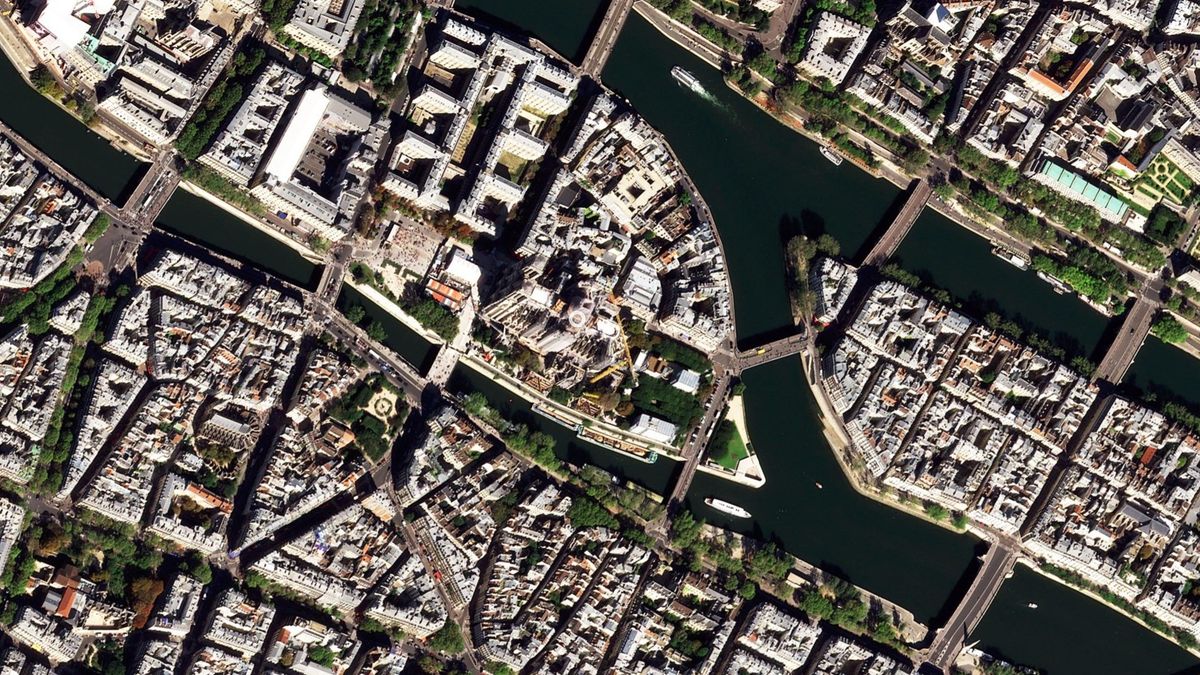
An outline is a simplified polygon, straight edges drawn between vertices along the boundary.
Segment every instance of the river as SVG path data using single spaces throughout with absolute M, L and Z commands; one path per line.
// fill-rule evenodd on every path
M 988 311 L 996 311 L 1016 320 L 1026 329 L 1041 333 L 1072 355 L 1093 356 L 1109 324 L 1109 320 L 1073 295 L 1058 295 L 1030 269 L 1022 270 L 991 254 L 991 243 L 930 208 L 926 209 L 898 249 L 894 261 L 964 301 L 979 319 Z
M 721 74 L 662 36 L 635 13 L 628 20 L 604 72 L 605 83 L 629 99 L 638 111 L 666 136 L 711 209 L 722 236 L 733 285 L 739 341 L 746 344 L 790 326 L 791 318 L 785 280 L 783 244 L 795 234 L 828 232 L 840 241 L 843 254 L 853 259 L 898 202 L 901 192 L 888 182 L 874 178 L 847 162 L 835 167 L 822 156 L 812 142 L 773 120 L 724 85 Z M 673 65 L 683 65 L 701 80 L 709 95 L 703 98 L 677 83 L 668 73 Z
M 602 468 L 625 480 L 631 480 L 660 494 L 665 494 L 679 468 L 678 462 L 661 456 L 655 463 L 646 463 L 609 450 L 578 438 L 575 432 L 532 411 L 532 404 L 512 394 L 509 390 L 461 363 L 453 374 L 449 384 L 451 390 L 460 393 L 476 391 L 484 394 L 493 406 L 510 419 L 528 424 L 538 430 L 546 432 L 556 440 L 556 454 L 565 461 L 577 464 L 591 464 Z
M 115 148 L 105 139 L 92 131 L 30 87 L 11 62 L 0 53 L 0 90 L 6 97 L 1 115 L 3 121 L 96 191 L 120 204 L 128 192 L 133 190 L 136 180 L 148 167 L 131 156 Z
M 602 19 L 606 3 L 601 0 L 557 0 L 551 3 L 544 0 L 457 0 L 455 7 L 486 21 L 493 26 L 507 30 L 517 35 L 524 34 L 540 39 L 557 52 L 577 63 L 581 61 L 586 51 L 586 41 L 589 35 Z
M 1005 582 L 994 603 L 969 641 L 980 640 L 980 647 L 1014 662 L 1036 666 L 1048 675 L 1089 675 L 1107 673 L 1130 675 L 1168 675 L 1200 672 L 1194 656 L 1131 620 L 1072 589 L 1019 565 L 1012 578 Z
M 768 482 L 756 490 L 699 471 L 687 498 L 690 508 L 708 520 L 768 540 L 777 540 L 788 552 L 905 606 L 921 621 L 933 621 L 946 615 L 970 582 L 978 540 L 968 535 L 957 535 L 857 493 L 844 476 L 820 430 L 817 408 L 805 383 L 798 358 L 756 368 L 745 373 L 747 426 Z M 728 518 L 702 503 L 707 496 L 717 496 L 747 508 L 753 515 L 751 522 Z
M 1179 348 L 1164 343 L 1156 337 L 1149 336 L 1140 350 L 1123 383 L 1134 389 L 1155 395 L 1164 400 L 1178 399 L 1194 411 L 1200 411 L 1200 360 Z
M 900 190 L 846 163 L 835 168 L 818 153 L 816 145 L 773 120 L 726 87 L 717 72 L 664 37 L 636 14 L 631 15 L 603 75 L 606 84 L 628 98 L 641 114 L 665 134 L 710 207 L 722 235 L 734 288 L 739 336 L 744 343 L 788 328 L 790 316 L 784 280 L 783 244 L 796 231 L 833 234 L 847 257 L 856 258 L 898 204 Z M 820 432 L 816 410 L 797 361 L 783 361 L 746 372 L 747 421 L 768 482 L 758 491 L 699 473 L 687 500 L 705 518 L 781 543 L 788 550 L 909 608 L 919 619 L 936 620 L 956 601 L 973 575 L 978 542 L 973 537 L 954 534 L 857 494 L 847 483 Z M 994 303 L 1029 326 L 1085 353 L 1094 351 L 1108 321 L 1072 297 L 1056 295 L 1031 272 L 1023 272 L 992 256 L 988 243 L 932 213 L 926 213 L 898 253 L 898 260 L 965 300 Z M 1086 626 L 1102 626 L 1114 613 L 1064 588 L 1081 629 L 1067 642 L 1050 629 L 1021 635 L 994 630 L 980 631 L 1002 653 L 1021 654 L 1030 665 L 1053 664 L 1059 673 L 1133 673 L 1118 661 L 1088 657 L 1114 647 L 1109 635 Z M 580 54 L 585 47 L 569 43 L 571 36 L 542 34 L 545 18 L 566 3 L 549 0 L 465 0 L 508 22 L 519 24 L 565 54 Z M 1128 633 L 1151 672 L 1168 672 L 1179 664 L 1179 650 L 1145 630 Z M 755 516 L 750 522 L 731 523 L 701 503 L 710 494 L 746 506 Z M 678 86 L 668 73 L 673 65 L 682 65 L 701 79 L 710 95 L 702 98 Z M 587 24 L 588 11 L 570 11 L 578 26 Z
M 367 317 L 380 323 L 388 334 L 383 343 L 410 364 L 423 376 L 436 357 L 438 347 L 349 285 L 344 285 L 338 299 L 338 306 L 343 312 L 349 305 L 361 305 L 366 312 Z
M 219 252 L 224 253 L 265 269 L 305 288 L 312 289 L 316 282 L 318 266 L 303 257 L 293 248 L 236 217 L 206 200 L 181 188 L 172 196 L 156 222 L 159 227 L 210 247 Z
M 848 164 L 832 167 L 817 151 L 814 144 L 778 124 L 726 88 L 716 72 L 663 37 L 636 15 L 631 17 L 604 74 L 606 82 L 629 99 L 668 138 L 711 207 L 725 243 L 737 306 L 739 336 L 746 341 L 787 329 L 790 319 L 784 282 L 783 243 L 796 232 L 831 232 L 854 259 L 898 203 L 900 191 Z M 699 473 L 687 499 L 704 517 L 780 543 L 788 550 L 903 605 L 927 622 L 945 614 L 970 580 L 979 542 L 970 536 L 953 534 L 857 494 L 846 482 L 819 430 L 819 421 L 797 361 L 789 359 L 746 373 L 748 424 L 768 481 L 756 491 Z M 977 632 L 995 650 L 1056 673 L 1171 672 L 1192 663 L 1166 642 L 1125 622 L 1118 633 L 1110 626 L 1116 615 L 1082 596 L 1026 572 L 1017 573 Z M 939 218 L 925 214 L 899 252 L 899 260 L 963 298 L 995 302 L 1045 332 L 1077 342 L 1086 351 L 1104 329 L 1104 321 L 1073 299 L 1053 295 L 1045 285 L 989 255 L 986 243 Z M 127 188 L 139 165 L 35 94 L 8 65 L 0 69 L 0 84 L 19 97 L 19 104 L 3 106 L 3 119 L 103 193 L 117 195 Z M 312 281 L 313 267 L 274 239 L 247 239 L 261 233 L 193 196 L 181 192 L 161 218 L 167 227 L 304 284 Z M 600 0 L 463 0 L 458 7 L 486 12 L 494 20 L 521 26 L 566 55 L 581 55 L 584 38 L 600 12 Z M 559 455 L 571 461 L 593 463 L 659 491 L 668 486 L 678 464 L 666 459 L 647 465 L 577 440 L 570 431 L 528 412 L 528 405 L 461 367 L 454 377 L 455 386 L 483 391 L 501 408 L 533 422 L 559 439 Z M 373 305 L 363 304 L 389 331 L 388 345 L 424 371 L 434 353 L 431 345 Z M 1005 613 L 1039 586 L 1048 607 L 1061 604 L 1070 610 L 1035 621 Z M 711 494 L 746 506 L 756 517 L 747 523 L 727 523 L 700 502 Z M 703 99 L 676 85 L 667 72 L 679 63 L 701 78 L 711 95 Z M 1106 655 L 1125 648 L 1137 657 L 1136 665 Z

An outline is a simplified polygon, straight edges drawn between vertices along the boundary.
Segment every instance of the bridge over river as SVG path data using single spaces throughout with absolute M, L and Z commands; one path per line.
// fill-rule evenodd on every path
M 598 81 L 608 59 L 611 55 L 627 18 L 634 4 L 634 0 L 610 0 L 609 4 L 602 22 L 596 30 L 586 54 L 581 63 L 580 69 L 585 73 Z
M 122 269 L 130 264 L 137 249 L 174 192 L 180 180 L 174 153 L 168 150 L 159 153 L 130 195 L 123 206 L 118 206 L 67 170 L 51 157 L 6 124 L 0 121 L 0 136 L 12 143 L 22 152 L 30 157 L 49 174 L 82 195 L 100 211 L 112 219 L 113 225 L 92 247 L 87 259 L 101 262 L 105 269 Z
M 862 266 L 879 267 L 893 255 L 924 209 L 932 193 L 932 188 L 927 178 L 922 178 L 915 182 L 904 204 L 883 234 L 864 258 Z
M 937 633 L 930 647 L 918 656 L 918 661 L 922 659 L 944 672 L 949 672 L 957 656 L 962 649 L 968 636 L 976 627 L 986 613 L 1004 581 L 1011 572 L 1017 559 L 1017 549 L 1008 542 L 1001 541 L 992 544 L 982 559 L 982 565 L 966 594 L 955 610 L 948 622 Z

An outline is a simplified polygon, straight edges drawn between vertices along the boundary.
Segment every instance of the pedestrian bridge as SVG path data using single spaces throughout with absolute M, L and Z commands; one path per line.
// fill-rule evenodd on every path
M 879 267 L 893 255 L 925 207 L 932 193 L 932 188 L 927 178 L 922 178 L 916 182 L 902 207 L 881 237 L 867 254 L 863 261 L 863 267 L 873 266 Z

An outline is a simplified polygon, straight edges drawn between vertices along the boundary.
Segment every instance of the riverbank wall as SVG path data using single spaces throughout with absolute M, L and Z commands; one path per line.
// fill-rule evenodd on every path
M 969 526 L 966 530 L 955 527 L 952 523 L 931 517 L 921 509 L 916 508 L 911 504 L 896 499 L 880 489 L 864 475 L 862 469 L 854 467 L 850 457 L 851 439 L 820 382 L 816 355 L 802 351 L 801 356 L 806 383 L 818 405 L 823 434 L 834 456 L 849 484 L 860 495 L 957 534 L 971 533 L 983 539 L 982 533 L 973 531 Z
M 736 470 L 731 470 L 710 460 L 702 461 L 696 470 L 739 484 L 756 489 L 765 485 L 767 481 L 759 460 L 754 450 L 747 425 L 743 395 L 737 394 L 730 398 L 727 412 L 724 419 L 731 422 L 747 451 L 748 455 L 738 463 Z
M 690 28 L 672 18 L 643 0 L 639 0 L 633 4 L 633 10 L 645 19 L 667 38 L 690 52 L 716 69 L 721 70 L 721 59 L 724 58 L 732 62 L 738 60 L 730 53 L 717 47 Z M 679 34 L 667 29 L 667 25 L 673 27 Z M 689 35 L 688 39 L 684 40 L 683 35 Z
M 418 335 L 439 348 L 446 343 L 440 336 L 428 329 L 405 311 L 392 300 L 370 284 L 356 282 L 348 277 L 343 280 L 345 284 L 357 291 L 388 314 Z
M 641 438 L 610 424 L 572 410 L 544 396 L 540 393 L 478 357 L 468 354 L 461 357 L 459 362 L 526 401 L 543 415 L 560 425 L 575 431 L 578 437 L 631 459 L 647 463 L 650 452 L 678 461 L 684 461 L 677 448 Z M 604 442 L 605 436 L 637 448 L 641 453 L 628 451 Z
M 325 264 L 323 257 L 299 242 L 285 235 L 267 224 L 256 219 L 252 216 L 195 184 L 182 180 L 179 185 L 187 192 L 207 201 L 228 214 L 277 241 L 289 247 L 310 262 L 319 265 Z
M 1081 587 L 1068 582 L 1062 578 L 1043 570 L 1036 560 L 1022 553 L 1017 559 L 1018 563 L 1042 577 L 1050 580 L 1066 588 L 1083 595 L 1144 628 L 1149 632 L 1199 658 L 1200 658 L 1200 648 L 1190 648 L 1180 643 L 1169 636 L 1164 634 L 1140 618 L 1111 603 L 1091 589 Z

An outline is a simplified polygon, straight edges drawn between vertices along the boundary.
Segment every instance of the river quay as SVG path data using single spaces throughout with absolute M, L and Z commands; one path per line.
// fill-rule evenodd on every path
M 438 346 L 413 330 L 386 308 L 375 302 L 354 287 L 347 284 L 342 286 L 341 292 L 338 298 L 338 308 L 343 311 L 352 304 L 361 306 L 371 320 L 380 322 L 388 334 L 383 343 L 406 361 L 420 374 L 425 374 L 436 356 Z
M 318 267 L 288 243 L 283 242 L 280 235 L 268 233 L 203 197 L 184 190 L 178 190 L 168 203 L 158 220 L 157 226 L 201 243 L 255 265 L 263 267 L 305 288 L 312 287 L 318 276 Z
M 680 463 L 662 455 L 656 462 L 650 463 L 608 449 L 579 438 L 574 430 L 533 411 L 533 404 L 481 373 L 460 363 L 449 380 L 449 389 L 459 393 L 477 391 L 485 395 L 491 405 L 511 420 L 529 425 L 552 436 L 556 442 L 556 454 L 565 461 L 576 464 L 592 464 L 612 473 L 622 480 L 632 481 L 659 494 L 666 494 L 680 468 Z
M 1034 664 L 1048 675 L 1100 674 L 1179 675 L 1198 672 L 1195 657 L 1152 631 L 1074 589 L 1034 571 L 1023 565 L 1018 565 L 1012 578 L 1005 583 L 989 611 L 971 638 L 979 642 L 978 647 L 1015 662 Z
M 212 205 L 281 243 L 315 264 L 321 264 L 320 256 L 294 239 L 288 237 L 277 229 L 269 226 L 265 222 L 256 220 L 249 214 L 222 200 L 218 197 L 187 181 L 183 181 L 179 184 L 181 189 L 204 200 Z

